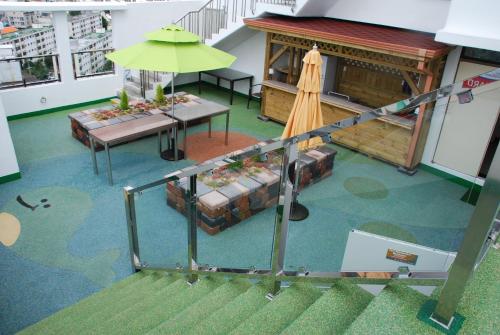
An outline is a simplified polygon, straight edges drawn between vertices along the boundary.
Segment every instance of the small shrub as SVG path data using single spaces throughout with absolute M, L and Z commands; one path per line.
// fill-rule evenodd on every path
M 156 88 L 155 101 L 158 105 L 162 105 L 165 104 L 165 100 L 166 101 L 163 89 L 159 83 Z
M 121 94 L 120 95 L 120 103 L 119 108 L 122 110 L 127 110 L 129 109 L 129 105 L 128 96 L 125 90 L 122 90 Z

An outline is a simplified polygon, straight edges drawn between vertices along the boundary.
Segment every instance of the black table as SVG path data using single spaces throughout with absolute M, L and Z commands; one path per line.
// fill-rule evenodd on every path
M 227 68 L 223 68 L 225 69 L 220 69 L 208 71 L 203 71 L 199 72 L 198 85 L 198 90 L 201 94 L 201 78 L 203 74 L 215 77 L 217 80 L 217 87 L 220 87 L 220 80 L 222 79 L 228 81 L 230 84 L 230 104 L 232 105 L 233 101 L 234 87 L 234 82 L 244 80 L 249 80 L 249 94 L 251 94 L 251 90 L 253 85 L 253 75 Z
M 175 109 L 173 113 L 171 110 L 166 112 L 166 114 L 183 124 L 184 134 L 183 142 L 184 144 L 184 157 L 187 157 L 187 125 L 189 121 L 197 120 L 207 118 L 209 119 L 208 126 L 209 126 L 208 133 L 208 137 L 211 138 L 212 131 L 211 130 L 211 118 L 218 115 L 226 114 L 225 144 L 228 145 L 228 139 L 229 121 L 230 109 L 226 106 L 210 101 L 202 99 L 198 99 L 203 102 L 200 105 L 187 108 Z

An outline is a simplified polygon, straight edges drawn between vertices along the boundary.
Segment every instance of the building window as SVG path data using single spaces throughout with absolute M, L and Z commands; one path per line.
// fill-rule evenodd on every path
M 500 52 L 488 50 L 474 48 L 464 47 L 462 53 L 462 58 L 468 60 L 474 61 L 480 63 L 500 65 Z

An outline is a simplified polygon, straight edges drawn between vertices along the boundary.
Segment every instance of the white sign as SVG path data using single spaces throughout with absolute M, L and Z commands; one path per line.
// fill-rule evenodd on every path
M 409 271 L 414 271 L 433 272 L 431 271 L 443 272 L 448 271 L 457 253 L 444 251 L 374 234 L 353 229 L 349 234 L 342 265 L 341 272 L 397 272 L 399 267 L 408 267 Z

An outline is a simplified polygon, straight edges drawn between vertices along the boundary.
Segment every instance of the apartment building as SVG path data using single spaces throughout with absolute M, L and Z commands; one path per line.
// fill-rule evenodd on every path
M 68 16 L 68 25 L 69 33 L 70 37 L 76 39 L 84 37 L 102 28 L 101 17 L 99 13 L 90 13 L 86 14 L 82 14 L 74 16 Z
M 53 27 L 43 27 L 41 28 L 30 28 L 20 29 L 14 32 L 4 34 L 0 36 L 0 45 L 12 45 L 14 49 L 14 54 L 19 57 L 43 55 L 53 53 L 55 52 L 56 45 L 56 41 Z
M 74 67 L 78 75 L 86 75 L 98 72 L 99 69 L 103 68 L 106 63 L 105 54 L 104 52 L 92 52 L 80 53 L 91 50 L 99 50 L 111 48 L 112 42 L 112 35 L 110 31 L 102 33 L 92 33 L 80 39 L 71 41 L 71 49 L 74 54 Z
M 28 28 L 32 26 L 36 21 L 37 17 L 37 14 L 33 11 L 25 12 L 21 12 L 13 11 L 11 12 L 7 12 L 6 11 L 5 16 L 9 25 L 14 26 L 18 28 Z

